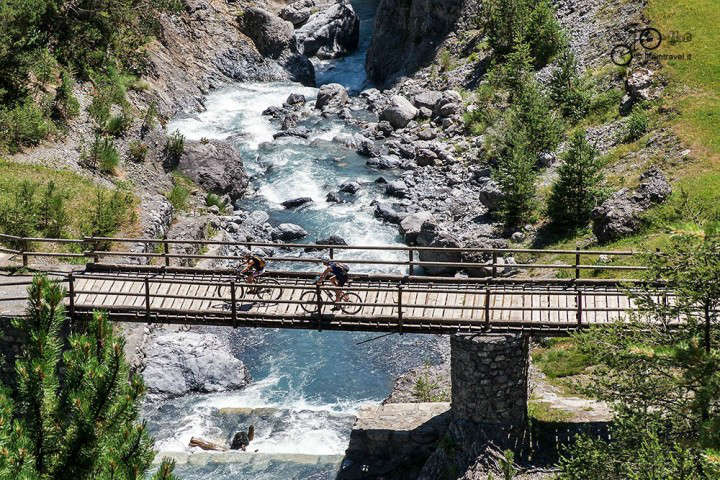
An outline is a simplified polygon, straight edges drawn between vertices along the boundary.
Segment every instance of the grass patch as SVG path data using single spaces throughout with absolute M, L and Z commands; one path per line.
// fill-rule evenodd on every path
M 565 338 L 555 338 L 547 341 L 547 347 L 536 349 L 532 354 L 533 363 L 550 379 L 554 379 L 578 375 L 584 373 L 585 369 L 591 366 L 589 358 L 577 349 L 573 340 Z
M 561 409 L 554 408 L 550 403 L 541 401 L 535 398 L 531 398 L 528 402 L 528 414 L 529 418 L 535 420 L 543 422 L 568 422 L 572 417 L 571 413 Z
M 421 375 L 416 382 L 413 389 L 413 394 L 420 402 L 446 402 L 450 400 L 449 393 L 440 388 L 440 387 L 437 383 L 432 381 L 425 375 Z
M 98 226 L 102 224 L 113 227 L 109 233 L 132 230 L 136 227 L 137 217 L 135 210 L 139 201 L 127 191 L 113 190 L 98 186 L 90 180 L 68 170 L 57 170 L 42 166 L 18 163 L 0 158 L 0 203 L 4 205 L 13 202 L 13 198 L 23 181 L 39 186 L 35 195 L 38 202 L 42 202 L 42 195 L 46 190 L 48 184 L 53 183 L 56 194 L 63 197 L 63 208 L 67 213 L 60 230 L 53 233 L 63 237 L 77 238 L 89 233 L 88 228 L 92 225 Z M 107 200 L 99 209 L 97 201 L 100 194 Z M 36 248 L 52 248 L 49 244 L 35 245 Z M 47 207 L 43 206 L 40 211 L 47 211 Z M 115 200 L 111 206 L 110 201 L 114 196 Z M 112 217 L 112 222 L 107 221 L 108 217 Z M 113 192 L 119 192 L 116 197 Z M 38 232 L 42 237 L 43 231 Z

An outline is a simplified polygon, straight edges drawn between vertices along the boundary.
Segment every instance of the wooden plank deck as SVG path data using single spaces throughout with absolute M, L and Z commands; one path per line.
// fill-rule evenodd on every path
M 319 328 L 316 304 L 301 303 L 301 297 L 307 292 L 316 292 L 310 280 L 294 278 L 278 278 L 282 292 L 276 301 L 262 300 L 236 285 L 236 320 L 231 319 L 230 282 L 223 279 L 221 296 L 217 292 L 218 278 L 200 275 L 182 276 L 159 274 L 147 278 L 150 295 L 150 317 L 146 309 L 145 276 L 86 273 L 75 277 L 75 310 L 83 315 L 97 309 L 108 311 L 112 317 L 128 321 L 140 321 L 229 325 L 273 325 L 282 328 Z M 551 286 L 505 287 L 476 284 L 469 281 L 465 284 L 411 283 L 403 285 L 402 302 L 402 328 L 411 331 L 434 333 L 481 330 L 486 328 L 486 288 L 491 289 L 489 326 L 509 329 L 537 329 L 559 330 L 576 328 L 578 323 L 578 292 L 572 288 L 565 290 Z M 359 312 L 352 315 L 331 309 L 332 305 L 323 295 L 322 317 L 335 329 L 387 331 L 400 328 L 397 284 L 385 282 L 355 280 L 345 289 L 361 297 L 362 306 Z M 624 316 L 626 309 L 635 307 L 625 293 L 615 289 L 582 291 L 582 325 L 608 323 Z M 333 298 L 333 291 L 326 291 Z

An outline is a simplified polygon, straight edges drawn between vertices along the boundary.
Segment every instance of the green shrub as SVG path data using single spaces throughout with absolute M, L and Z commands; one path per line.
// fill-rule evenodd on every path
M 452 57 L 450 53 L 447 49 L 442 49 L 439 55 L 440 72 L 445 72 L 451 70 L 453 65 Z
M 135 140 L 129 143 L 128 150 L 129 159 L 135 162 L 142 162 L 145 160 L 149 148 L 148 145 L 139 140 Z
M 117 189 L 109 193 L 99 190 L 91 206 L 87 221 L 84 227 L 84 233 L 89 236 L 109 236 L 115 232 L 123 223 L 129 219 L 133 203 L 133 198 L 131 193 Z
M 577 72 L 577 63 L 574 55 L 570 49 L 566 49 L 560 58 L 558 68 L 553 72 L 549 88 L 549 95 L 552 100 L 564 117 L 577 121 L 586 116 L 590 108 L 591 96 L 591 92 L 587 85 L 582 81 Z
M 562 51 L 567 45 L 567 39 L 564 32 L 557 19 L 554 8 L 550 0 L 540 0 L 535 5 L 528 19 L 528 23 L 526 29 L 526 40 L 530 45 L 531 53 L 534 59 L 534 64 L 536 68 L 541 68 L 551 61 L 555 55 Z
M 81 163 L 90 168 L 99 170 L 106 173 L 114 173 L 120 162 L 120 158 L 112 139 L 107 137 L 102 137 L 98 135 L 94 141 L 89 152 L 84 150 L 81 156 Z
M 639 139 L 647 132 L 649 124 L 649 118 L 646 112 L 641 108 L 635 106 L 629 116 L 625 126 L 623 138 L 625 142 L 631 142 Z
M 38 236 L 58 238 L 63 236 L 69 222 L 66 206 L 66 200 L 70 197 L 67 193 L 56 186 L 55 182 L 51 180 L 46 185 L 26 179 L 10 190 L 0 195 L 0 232 L 22 237 Z M 26 244 L 20 243 L 15 246 L 26 249 L 30 246 Z
M 80 106 L 78 101 L 73 92 L 74 81 L 71 74 L 67 70 L 63 70 L 61 77 L 61 84 L 58 88 L 56 94 L 53 109 L 54 117 L 66 121 L 78 115 L 80 110 Z
M 507 89 L 513 95 L 521 91 L 525 84 L 531 81 L 532 61 L 529 44 L 522 42 L 514 46 L 513 50 L 506 57 L 502 62 L 496 63 L 488 74 L 489 83 L 497 87 Z
M 206 194 L 205 202 L 207 207 L 217 206 L 222 214 L 226 209 L 227 205 L 217 194 L 211 193 Z
M 589 112 L 593 117 L 597 118 L 601 121 L 607 117 L 608 113 L 613 112 L 616 116 L 619 111 L 620 103 L 625 93 L 620 88 L 613 88 L 606 91 L 593 95 L 589 105 Z
M 132 122 L 132 117 L 128 114 L 124 112 L 119 114 L 111 116 L 107 121 L 104 128 L 105 132 L 116 137 L 122 136 L 127 130 L 130 126 Z
M 10 109 L 0 109 L 0 131 L 4 132 L 0 138 L 0 142 L 6 142 L 7 146 L 11 152 L 17 152 L 23 147 L 36 145 L 50 134 L 53 130 L 52 122 L 47 117 L 47 113 L 29 97 L 24 102 Z
M 604 198 L 604 191 L 602 184 L 604 177 L 602 172 L 603 164 L 598 158 L 598 151 L 586 141 L 585 132 L 576 132 L 572 139 L 571 144 L 558 169 L 558 177 L 552 187 L 547 207 L 549 217 L 554 225 L 563 229 L 584 228 L 589 222 L 592 209 L 598 205 Z
M 562 126 L 551 106 L 548 98 L 534 79 L 529 79 L 519 90 L 514 103 L 509 112 L 508 129 L 512 131 L 524 131 L 524 137 L 527 142 L 527 149 L 528 153 L 536 156 L 541 153 L 554 151 L 560 141 L 562 132 Z
M 183 211 L 187 209 L 187 200 L 190 194 L 189 190 L 185 187 L 181 185 L 174 185 L 170 191 L 166 195 L 166 197 L 173 206 L 175 210 L 179 211 Z
M 184 151 L 185 137 L 177 130 L 167 137 L 167 141 L 165 151 L 168 160 L 167 165 L 169 169 L 174 169 L 177 165 Z

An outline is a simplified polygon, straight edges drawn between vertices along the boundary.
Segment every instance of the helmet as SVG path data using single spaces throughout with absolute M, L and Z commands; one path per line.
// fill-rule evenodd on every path
M 330 263 L 330 259 L 328 256 L 324 255 L 320 257 L 320 260 L 322 264 L 326 265 Z

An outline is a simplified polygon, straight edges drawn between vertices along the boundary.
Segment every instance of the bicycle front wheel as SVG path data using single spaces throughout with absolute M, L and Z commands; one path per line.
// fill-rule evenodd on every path
M 300 305 L 303 310 L 308 313 L 317 313 L 317 295 L 315 291 L 306 291 L 301 295 L 300 300 L 301 301 Z
M 341 306 L 341 310 L 345 313 L 349 315 L 354 315 L 360 312 L 362 308 L 362 300 L 358 294 L 352 293 L 346 293 L 342 299 Z
M 611 52 L 611 59 L 613 63 L 619 66 L 625 66 L 629 65 L 632 60 L 632 49 L 627 45 L 621 44 L 614 47 Z
M 270 301 L 274 301 L 278 300 L 282 295 L 283 291 L 280 287 L 280 283 L 275 279 L 270 278 L 266 278 L 261 281 L 257 282 L 257 289 L 256 296 L 261 299 Z

